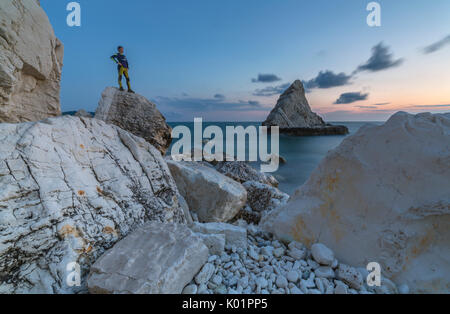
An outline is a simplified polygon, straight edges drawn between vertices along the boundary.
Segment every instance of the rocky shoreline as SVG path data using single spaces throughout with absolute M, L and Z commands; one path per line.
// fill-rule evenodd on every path
M 14 41 L 0 41 L 8 57 L 0 60 L 1 76 L 12 78 L 0 87 L 0 195 L 0 293 L 66 293 L 253 294 L 332 294 L 427 293 L 449 293 L 450 253 L 447 246 L 450 236 L 450 114 L 418 114 L 396 113 L 382 126 L 364 126 L 327 155 L 305 184 L 290 196 L 279 190 L 277 180 L 272 176 L 258 171 L 245 162 L 179 162 L 163 156 L 170 144 L 170 128 L 156 106 L 141 95 L 123 93 L 114 88 L 104 89 L 95 118 L 83 112 L 75 116 L 60 116 L 59 92 L 62 62 L 62 45 L 56 38 L 45 14 L 36 0 L 15 0 L 20 9 L 8 2 L 0 2 L 0 17 L 9 20 L 18 15 L 24 21 L 11 30 L 9 24 L 0 24 L 0 34 L 8 34 Z M 297 80 L 280 98 L 266 125 L 277 125 L 294 133 L 346 131 L 338 126 L 329 126 L 309 108 L 302 83 Z M 370 287 L 367 281 L 367 264 L 377 262 L 382 269 L 380 286 Z M 21 49 L 24 40 L 36 39 L 31 43 L 36 49 Z M 81 281 L 73 285 L 67 278 L 75 273 Z M 24 88 L 27 82 L 36 82 L 35 89 Z M 11 102 L 25 98 L 28 103 Z

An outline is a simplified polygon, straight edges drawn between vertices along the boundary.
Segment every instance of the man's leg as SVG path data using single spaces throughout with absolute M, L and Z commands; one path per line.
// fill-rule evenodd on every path
M 130 80 L 128 72 L 128 69 L 124 68 L 123 72 L 125 76 L 127 84 L 128 90 L 128 92 L 134 93 L 134 92 L 131 88 Z
M 122 80 L 122 76 L 124 72 L 124 67 L 120 67 L 118 71 L 118 81 L 121 92 L 122 91 L 125 89 L 123 89 Z

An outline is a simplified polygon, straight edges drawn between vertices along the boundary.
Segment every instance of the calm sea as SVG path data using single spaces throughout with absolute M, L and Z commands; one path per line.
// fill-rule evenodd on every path
M 338 146 L 346 136 L 316 136 L 300 137 L 280 135 L 280 155 L 286 159 L 288 163 L 280 165 L 278 171 L 272 174 L 280 181 L 279 189 L 291 195 L 297 188 L 304 184 L 311 174 L 328 152 Z M 220 126 L 223 132 L 225 138 L 225 126 L 236 126 L 240 125 L 246 127 L 252 125 L 259 127 L 261 123 L 251 122 L 241 122 L 243 123 L 229 122 L 225 123 L 223 122 L 209 123 L 203 122 L 203 129 L 211 125 Z M 344 125 L 348 127 L 351 135 L 357 132 L 361 126 L 368 123 L 379 125 L 383 122 L 338 122 L 337 124 Z M 193 121 L 186 123 L 169 123 L 171 127 L 175 127 L 179 125 L 187 126 L 191 130 L 193 138 Z M 254 167 L 259 167 L 259 163 L 254 163 Z

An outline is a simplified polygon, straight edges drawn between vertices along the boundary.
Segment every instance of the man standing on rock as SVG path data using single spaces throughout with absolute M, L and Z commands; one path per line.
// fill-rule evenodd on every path
M 128 61 L 125 55 L 124 54 L 124 49 L 121 45 L 118 48 L 118 53 L 112 56 L 110 58 L 118 64 L 118 80 L 120 88 L 121 91 L 125 91 L 122 85 L 122 76 L 125 75 L 126 80 L 128 88 L 128 92 L 133 93 L 135 92 L 131 89 L 130 80 L 128 72 L 129 66 Z

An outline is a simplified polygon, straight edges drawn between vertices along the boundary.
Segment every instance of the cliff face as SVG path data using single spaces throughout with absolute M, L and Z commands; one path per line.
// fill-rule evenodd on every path
M 59 94 L 63 57 L 63 44 L 55 37 L 53 29 L 45 13 L 36 0 L 11 0 L 0 2 L 0 122 L 8 122 L 12 123 L 41 120 L 48 117 L 61 115 Z
M 322 118 L 313 112 L 310 107 L 305 95 L 305 90 L 301 81 L 297 80 L 281 95 L 275 107 L 271 112 L 263 125 L 268 126 L 278 126 L 281 128 L 308 128 L 323 127 L 326 125 Z

